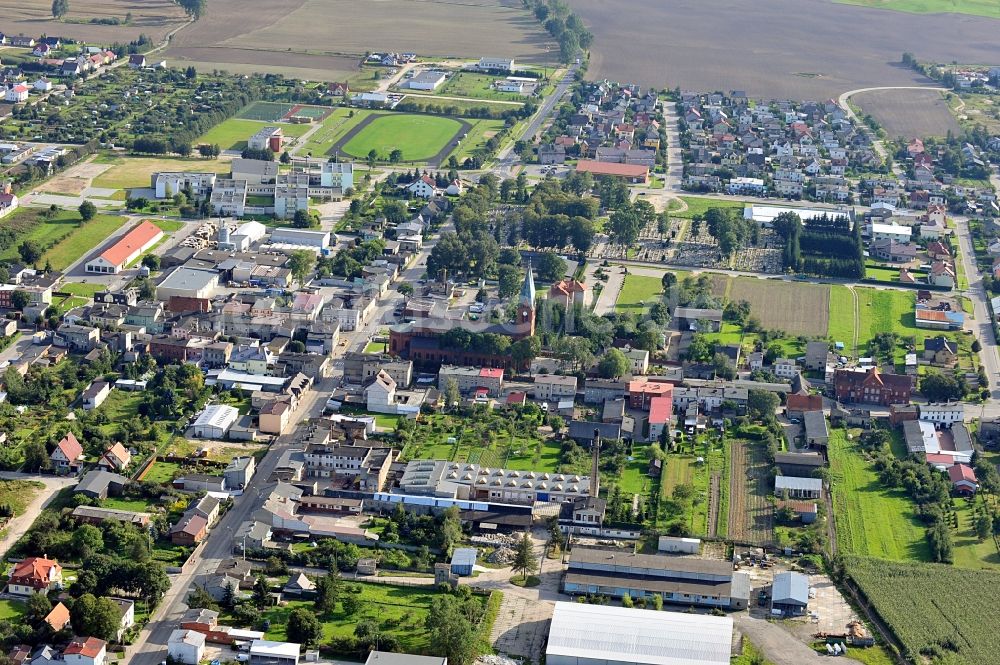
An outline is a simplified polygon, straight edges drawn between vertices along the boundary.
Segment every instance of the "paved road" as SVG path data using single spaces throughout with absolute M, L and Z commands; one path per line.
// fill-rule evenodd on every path
M 45 486 L 20 515 L 14 517 L 5 527 L 3 536 L 0 540 L 0 559 L 5 559 L 7 552 L 26 532 L 40 513 L 52 500 L 58 492 L 64 488 L 78 483 L 76 478 L 59 477 L 55 476 L 14 472 L 0 472 L 0 479 L 7 480 L 28 480 L 42 482 Z
M 985 368 L 993 400 L 1000 397 L 1000 357 L 998 359 L 997 342 L 987 302 L 989 297 L 982 284 L 982 277 L 975 262 L 974 250 L 969 230 L 968 218 L 955 216 L 955 234 L 959 244 L 962 264 L 970 286 L 964 293 L 972 300 L 974 311 L 974 321 L 970 321 L 969 325 L 981 343 L 980 360 Z
M 732 614 L 735 626 L 756 646 L 761 650 L 768 659 L 776 665 L 828 665 L 828 659 L 819 655 L 809 647 L 779 626 L 766 620 L 752 617 L 746 612 Z

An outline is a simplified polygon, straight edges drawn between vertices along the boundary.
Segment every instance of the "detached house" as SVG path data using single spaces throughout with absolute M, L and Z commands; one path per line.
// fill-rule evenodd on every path
M 887 406 L 894 404 L 909 404 L 914 383 L 913 376 L 881 373 L 876 367 L 868 370 L 848 368 L 837 369 L 834 375 L 834 388 L 837 399 L 844 403 L 866 403 Z
M 98 462 L 98 466 L 103 469 L 108 471 L 115 472 L 125 469 L 131 462 L 131 454 L 121 443 L 116 442 L 104 452 Z
M 46 593 L 51 590 L 62 588 L 62 568 L 56 561 L 42 557 L 28 557 L 15 565 L 9 579 L 8 588 L 8 593 L 16 595 L 26 596 L 38 593 Z
M 432 198 L 436 193 L 436 183 L 434 179 L 428 175 L 424 175 L 419 179 L 407 186 L 407 191 L 417 197 L 428 199 Z
M 56 447 L 50 455 L 50 459 L 55 472 L 60 475 L 77 474 L 80 470 L 84 456 L 82 446 L 76 438 L 74 434 L 70 432 L 60 440 Z
M 87 637 L 85 638 L 75 638 L 66 648 L 63 653 L 63 659 L 67 665 L 105 665 L 106 659 L 106 641 L 93 637 Z

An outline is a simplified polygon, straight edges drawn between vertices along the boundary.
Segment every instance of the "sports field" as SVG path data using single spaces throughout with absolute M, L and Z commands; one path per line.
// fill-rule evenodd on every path
M 241 110 L 237 117 L 243 119 L 254 120 L 264 122 L 276 122 L 287 115 L 296 105 L 288 103 L 269 102 L 257 101 Z
M 902 561 L 929 561 L 929 551 L 924 535 L 924 528 L 915 514 L 914 504 L 901 489 L 886 489 L 873 465 L 864 458 L 856 443 L 860 430 L 852 430 L 853 440 L 848 440 L 844 429 L 831 429 L 828 449 L 838 547 L 843 554 L 856 554 Z
M 246 147 L 248 139 L 259 130 L 268 126 L 276 126 L 276 123 L 234 118 L 230 118 L 215 126 L 198 139 L 196 143 L 213 145 L 217 144 L 224 150 L 241 150 Z M 312 125 L 304 124 L 281 123 L 280 126 L 285 136 L 296 138 L 301 136 L 309 130 Z
M 319 127 L 298 149 L 297 154 L 304 156 L 309 155 L 318 157 L 328 155 L 334 144 L 342 138 L 347 132 L 374 112 L 367 110 L 353 110 L 345 108 L 335 108 L 333 113 L 323 120 Z
M 381 159 L 387 159 L 393 150 L 398 149 L 402 151 L 403 161 L 424 161 L 433 157 L 446 147 L 463 126 L 459 121 L 449 118 L 434 116 L 411 114 L 390 114 L 377 117 L 372 120 L 343 145 L 343 152 L 357 158 L 364 158 L 374 149 Z

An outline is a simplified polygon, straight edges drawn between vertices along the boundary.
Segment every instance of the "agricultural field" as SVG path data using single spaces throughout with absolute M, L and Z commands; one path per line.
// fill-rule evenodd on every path
M 193 64 L 204 72 L 214 67 L 234 72 L 253 66 L 257 72 L 285 73 L 296 78 L 324 81 L 343 80 L 358 72 L 362 54 L 377 48 L 415 52 L 425 56 L 478 58 L 485 53 L 514 57 L 523 62 L 553 63 L 559 53 L 539 24 L 514 1 L 474 0 L 459 4 L 448 2 L 411 2 L 404 0 L 290 0 L 277 4 L 263 0 L 216 0 L 203 18 L 175 35 L 164 55 L 169 60 Z M 435 35 L 431 43 L 427 35 Z
M 498 81 L 503 81 L 504 77 L 466 72 L 457 72 L 443 85 L 438 88 L 434 93 L 444 95 L 482 99 L 521 101 L 526 96 L 515 93 L 496 91 L 492 86 Z
M 763 444 L 744 440 L 734 440 L 731 445 L 731 465 L 729 469 L 729 489 L 728 536 L 737 543 L 762 545 L 774 542 L 774 507 L 768 497 L 772 493 L 770 468 L 767 464 Z
M 217 144 L 224 150 L 241 150 L 246 147 L 248 139 L 259 130 L 272 124 L 271 123 L 239 118 L 230 118 L 217 125 L 200 137 L 196 142 L 200 144 Z M 302 124 L 281 123 L 280 126 L 285 136 L 295 138 L 300 137 L 310 129 L 312 125 Z
M 938 564 L 892 562 L 868 557 L 848 556 L 844 561 L 846 571 L 879 616 L 890 628 L 905 650 L 912 654 L 920 654 L 936 662 L 958 665 L 976 665 L 995 662 L 1000 646 L 1000 635 L 992 618 L 1000 598 L 1000 573 L 989 571 L 974 571 Z
M 110 189 L 150 188 L 152 174 L 163 171 L 204 172 L 228 173 L 230 169 L 229 160 L 167 158 L 100 156 L 93 162 L 111 166 L 93 180 L 93 186 Z
M 665 3 L 660 0 L 634 0 L 627 11 L 605 0 L 574 0 L 572 7 L 595 35 L 588 71 L 588 79 L 626 80 L 649 86 L 702 90 L 745 90 L 751 95 L 798 99 L 827 99 L 852 89 L 880 86 L 928 85 L 924 76 L 898 65 L 902 52 L 917 50 L 922 60 L 940 62 L 994 63 L 996 36 L 999 23 L 954 15 L 923 16 L 834 3 L 827 0 L 803 0 L 792 13 L 784 0 L 760 0 L 740 22 L 720 31 L 717 18 L 732 9 L 725 0 L 706 0 L 702 2 Z M 783 34 L 781 42 L 761 49 L 757 34 Z M 990 0 L 959 0 L 957 6 L 977 5 L 998 8 Z M 643 32 L 635 31 L 635 16 L 642 16 Z M 884 6 L 883 0 L 864 0 L 866 4 Z M 945 6 L 944 0 L 927 0 L 933 6 Z M 672 63 L 668 71 L 661 66 L 664 62 Z M 914 4 L 922 0 L 895 0 Z
M 829 446 L 830 474 L 838 548 L 841 553 L 871 556 L 902 561 L 929 561 L 929 549 L 924 536 L 924 527 L 916 516 L 914 504 L 902 489 L 889 489 L 885 488 L 872 464 L 863 455 L 856 442 L 859 430 L 852 431 L 853 440 L 847 439 L 848 433 L 841 429 L 831 429 Z
M 860 93 L 851 98 L 851 102 L 875 118 L 884 129 L 890 138 L 900 138 L 909 139 L 930 136 L 945 137 L 949 132 L 960 133 L 960 127 L 950 110 L 947 102 L 941 92 L 930 90 L 880 90 Z
M 450 118 L 413 114 L 386 114 L 368 118 L 342 138 L 339 147 L 343 152 L 356 158 L 364 158 L 374 149 L 381 159 L 386 159 L 395 148 L 401 150 L 404 162 L 440 161 L 439 158 L 467 123 Z
M 638 313 L 646 311 L 658 298 L 662 291 L 661 279 L 656 277 L 628 274 L 625 279 L 615 307 L 616 311 Z
M 792 335 L 823 336 L 827 333 L 829 318 L 829 306 L 830 290 L 828 286 L 801 282 L 791 282 L 738 277 L 731 280 L 731 286 L 728 290 L 728 298 L 732 301 L 745 300 L 750 303 L 752 315 L 758 318 L 765 329 L 780 329 Z
M 143 33 L 149 35 L 155 42 L 163 39 L 168 31 L 180 25 L 186 20 L 183 10 L 175 3 L 168 0 L 145 0 L 139 4 L 131 0 L 98 0 L 88 3 L 70 3 L 69 12 L 60 22 L 53 19 L 51 13 L 51 3 L 46 0 L 0 0 L 0 31 L 9 34 L 37 34 L 41 33 L 97 43 L 125 42 L 133 40 Z M 128 13 L 132 13 L 132 23 L 118 26 L 91 24 L 90 19 L 107 19 L 116 18 L 123 21 Z
M 963 14 L 1000 19 L 1000 6 L 991 0 L 835 0 L 841 3 L 918 14 Z

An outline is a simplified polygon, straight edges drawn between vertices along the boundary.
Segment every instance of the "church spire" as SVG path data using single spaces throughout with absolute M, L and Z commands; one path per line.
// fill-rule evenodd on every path
M 521 290 L 519 300 L 520 305 L 531 307 L 533 309 L 535 305 L 536 292 L 533 278 L 531 262 L 529 262 L 524 283 Z

